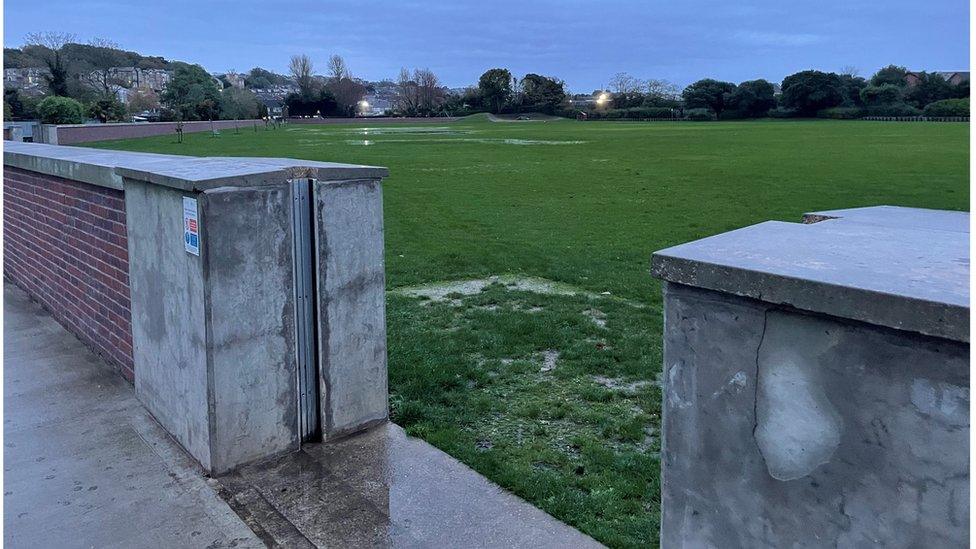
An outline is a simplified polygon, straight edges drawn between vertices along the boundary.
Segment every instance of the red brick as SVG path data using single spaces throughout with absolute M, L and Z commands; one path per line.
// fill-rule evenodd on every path
M 124 197 L 123 191 L 95 186 L 80 182 L 5 166 L 3 186 L 4 272 L 8 279 L 24 289 L 72 333 L 103 358 L 117 367 L 128 381 L 134 381 L 131 337 L 131 323 Z

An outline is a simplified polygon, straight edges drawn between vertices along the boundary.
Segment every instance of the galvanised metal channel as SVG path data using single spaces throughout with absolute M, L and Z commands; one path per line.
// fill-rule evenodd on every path
M 316 306 L 315 283 L 315 270 L 313 248 L 312 215 L 311 202 L 313 179 L 298 178 L 291 181 L 293 193 L 293 210 L 295 281 L 295 305 L 298 389 L 299 393 L 298 404 L 299 428 L 302 442 L 320 439 L 319 417 L 318 376 L 315 325 Z

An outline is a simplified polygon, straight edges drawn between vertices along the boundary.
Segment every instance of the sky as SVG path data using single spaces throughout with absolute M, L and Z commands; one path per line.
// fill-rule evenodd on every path
M 245 71 L 256 65 L 285 74 L 290 55 L 306 53 L 322 73 L 331 54 L 343 55 L 354 76 L 369 80 L 394 79 L 401 67 L 428 67 L 449 87 L 472 86 L 487 68 L 508 67 L 517 77 L 530 72 L 562 78 L 572 92 L 585 93 L 605 87 L 614 74 L 624 72 L 642 79 L 665 79 L 681 86 L 706 77 L 737 82 L 759 78 L 777 82 L 787 75 L 805 69 L 835 71 L 854 66 L 863 77 L 892 62 L 916 70 L 969 70 L 969 0 L 828 0 L 797 2 L 786 0 L 701 1 L 613 0 L 501 0 L 421 2 L 414 0 L 296 1 L 253 0 L 139 1 L 86 0 L 4 0 L 4 44 L 18 48 L 30 31 L 62 31 L 75 33 L 80 43 L 99 36 L 141 53 L 200 64 L 212 72 Z

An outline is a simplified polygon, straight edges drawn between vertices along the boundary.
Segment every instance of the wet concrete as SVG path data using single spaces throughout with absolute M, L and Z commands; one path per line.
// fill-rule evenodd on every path
M 169 547 L 263 547 L 262 542 L 218 496 L 195 464 L 136 401 L 133 389 L 109 365 L 101 361 L 15 286 L 4 284 L 4 546 L 9 547 Z
M 173 441 L 136 400 L 133 389 L 112 368 L 93 355 L 18 288 L 4 284 L 4 350 L 4 545 L 8 547 L 291 547 L 601 547 L 595 541 L 504 490 L 451 457 L 389 423 L 332 443 L 305 445 L 301 451 L 246 466 L 216 480 L 206 478 L 201 468 Z
M 408 437 L 396 424 L 386 423 L 363 433 L 331 443 L 304 445 L 303 451 L 245 467 L 220 479 L 225 496 L 269 543 L 292 547 L 601 547 L 598 543 L 495 485 L 477 473 L 423 441 Z

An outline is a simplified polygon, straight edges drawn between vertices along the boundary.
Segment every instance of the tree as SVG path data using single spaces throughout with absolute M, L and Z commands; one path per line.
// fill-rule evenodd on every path
M 613 98 L 613 106 L 616 108 L 628 108 L 637 107 L 643 104 L 645 98 L 643 91 L 646 86 L 645 82 L 632 76 L 625 72 L 621 72 L 614 75 L 610 80 L 608 87 L 612 92 Z
M 890 84 L 905 88 L 907 84 L 906 77 L 908 70 L 904 67 L 890 65 L 881 69 L 874 74 L 870 81 L 871 85 L 876 86 L 881 86 L 885 84 Z
M 820 71 L 808 70 L 793 74 L 785 78 L 782 84 L 782 92 L 781 101 L 784 107 L 795 110 L 800 115 L 812 116 L 819 110 L 837 106 L 843 103 L 844 96 L 840 78 L 836 73 L 825 73 Z
M 735 84 L 728 82 L 717 81 L 712 79 L 702 79 L 690 85 L 683 90 L 682 95 L 686 108 L 707 108 L 712 110 L 716 115 L 720 115 L 726 108 L 726 102 L 728 97 L 736 88 Z
M 220 113 L 222 118 L 236 120 L 253 119 L 258 118 L 260 110 L 260 103 L 256 95 L 249 90 L 235 87 L 230 87 L 225 89 L 221 92 L 220 101 Z
M 650 107 L 673 107 L 677 106 L 678 100 L 681 96 L 676 85 L 666 80 L 660 79 L 652 79 L 647 81 L 646 87 L 647 91 L 643 106 Z
M 906 89 L 905 96 L 906 101 L 918 108 L 922 108 L 933 102 L 951 98 L 953 94 L 953 86 L 946 81 L 942 75 L 935 73 L 922 72 L 915 75 L 918 77 L 918 82 Z
M 727 106 L 745 117 L 761 117 L 766 115 L 770 109 L 775 106 L 774 89 L 772 84 L 765 80 L 760 79 L 740 83 L 727 98 Z
M 198 65 L 181 64 L 177 66 L 169 83 L 161 98 L 162 104 L 174 113 L 178 120 L 204 120 L 216 118 L 219 110 L 220 95 L 215 82 L 211 75 Z
M 66 60 L 64 54 L 64 46 L 75 41 L 75 35 L 69 33 L 47 32 L 36 32 L 28 34 L 25 38 L 26 45 L 36 47 L 49 71 L 45 78 L 52 94 L 59 96 L 68 96 L 68 73 Z
M 138 88 L 128 93 L 127 104 L 128 111 L 133 114 L 148 111 L 154 111 L 160 108 L 160 101 L 156 92 L 148 88 Z
M 893 84 L 883 84 L 879 86 L 871 84 L 861 90 L 861 98 L 864 105 L 871 107 L 901 103 L 903 95 L 901 87 Z
M 292 56 L 289 65 L 289 70 L 299 89 L 299 93 L 309 98 L 312 97 L 316 87 L 313 75 L 313 65 L 311 60 L 306 54 Z
M 245 77 L 245 87 L 252 89 L 257 89 L 270 88 L 277 85 L 282 85 L 287 83 L 287 77 L 259 67 L 256 67 L 251 69 Z
M 396 84 L 395 110 L 399 113 L 408 116 L 430 116 L 438 113 L 445 102 L 445 94 L 435 73 L 428 68 L 414 69 L 413 74 L 405 68 L 401 68 Z
M 118 44 L 105 39 L 95 38 L 88 43 L 85 60 L 79 68 L 79 75 L 82 81 L 88 84 L 103 99 L 107 97 L 114 97 L 119 89 L 123 87 L 123 82 L 117 75 L 113 69 L 126 63 L 125 51 L 120 50 Z
M 344 78 L 351 78 L 351 75 L 343 58 L 340 55 L 334 54 L 330 56 L 328 64 L 328 73 L 331 79 L 335 81 L 338 81 Z
M 90 104 L 88 111 L 90 116 L 97 119 L 103 123 L 114 121 L 124 121 L 127 117 L 127 111 L 125 106 L 117 99 L 113 96 L 104 96 Z
M 860 95 L 861 90 L 867 86 L 866 79 L 850 74 L 840 74 L 839 77 L 841 84 L 843 99 L 841 106 L 850 107 L 860 107 L 864 105 Z
M 625 72 L 621 72 L 614 75 L 610 80 L 609 85 L 609 89 L 616 94 L 623 94 L 640 93 L 647 85 L 645 82 L 634 77 Z
M 316 92 L 311 97 L 298 93 L 290 93 L 285 97 L 284 102 L 290 116 L 313 116 L 320 115 L 324 116 L 333 115 L 338 112 L 338 105 L 332 93 L 327 88 L 322 88 Z
M 478 86 L 484 101 L 490 108 L 492 112 L 499 113 L 509 100 L 512 94 L 512 76 L 509 70 L 500 68 L 494 68 L 487 71 L 480 76 Z
M 394 104 L 395 109 L 400 113 L 407 116 L 415 116 L 419 108 L 419 89 L 417 83 L 411 76 L 410 71 L 403 66 L 400 70 L 396 84 L 396 92 Z
M 42 123 L 49 124 L 81 124 L 84 120 L 84 108 L 81 103 L 71 98 L 58 96 L 48 96 L 38 104 L 37 109 Z
M 547 77 L 531 73 L 525 76 L 521 81 L 522 94 L 524 103 L 532 109 L 546 113 L 553 114 L 566 97 L 564 82 L 554 77 Z

